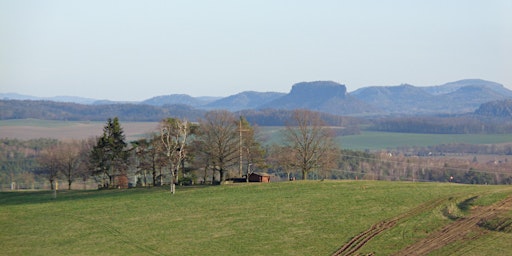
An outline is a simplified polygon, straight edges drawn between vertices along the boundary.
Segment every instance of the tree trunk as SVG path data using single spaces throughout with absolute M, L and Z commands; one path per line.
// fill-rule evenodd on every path
M 203 183 L 204 181 L 205 185 L 207 181 L 207 174 L 208 166 L 205 166 L 204 171 Z
M 219 176 L 219 181 L 221 184 L 224 180 L 224 171 L 225 170 L 221 169 L 219 171 L 220 178 Z
M 304 180 L 307 180 L 307 176 L 308 172 L 306 170 L 302 170 L 302 177 L 303 175 L 302 179 Z

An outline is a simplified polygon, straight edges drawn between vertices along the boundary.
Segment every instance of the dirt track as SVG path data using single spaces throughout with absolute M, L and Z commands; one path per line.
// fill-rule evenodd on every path
M 470 216 L 465 218 L 460 219 L 444 227 L 440 230 L 431 234 L 430 236 L 409 246 L 394 255 L 425 255 L 450 243 L 460 240 L 477 238 L 475 237 L 483 232 L 471 232 L 478 229 L 482 229 L 477 225 L 481 220 L 492 218 L 502 211 L 510 210 L 512 207 L 512 196 L 504 200 L 493 205 L 485 207 L 481 207 L 473 210 Z M 356 252 L 375 236 L 395 226 L 400 221 L 404 219 L 415 215 L 427 210 L 433 209 L 448 199 L 438 199 L 426 203 L 415 208 L 403 214 L 388 220 L 382 221 L 374 225 L 369 229 L 358 235 L 352 239 L 335 252 L 332 256 L 345 255 L 356 255 Z M 473 236 L 467 236 L 471 233 Z
M 396 254 L 394 255 L 424 255 L 441 248 L 450 243 L 461 240 L 474 239 L 482 234 L 481 229 L 477 224 L 482 220 L 493 218 L 501 212 L 509 210 L 512 208 L 512 196 L 502 201 L 490 206 L 478 208 L 472 211 L 471 215 L 468 217 L 460 219 L 444 227 L 440 230 L 432 234 L 428 237 L 404 249 Z M 476 230 L 481 232 L 471 232 Z
M 429 209 L 433 209 L 445 201 L 447 200 L 442 198 L 440 199 L 432 200 L 396 217 L 392 218 L 388 220 L 385 220 L 373 225 L 371 228 L 356 236 L 343 246 L 334 253 L 333 256 L 349 255 L 353 255 L 363 246 L 374 237 L 379 234 L 395 226 L 399 221 L 409 217 L 413 216 Z

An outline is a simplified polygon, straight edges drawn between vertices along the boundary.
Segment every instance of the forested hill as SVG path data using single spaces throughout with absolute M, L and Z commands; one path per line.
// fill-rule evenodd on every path
M 71 103 L 66 103 L 49 101 L 11 100 L 0 100 L 0 119 L 23 119 L 30 118 L 50 120 L 87 121 L 103 121 L 115 116 L 119 117 L 122 121 L 159 121 L 167 117 L 171 116 L 179 118 L 186 118 L 190 120 L 196 120 L 204 114 L 204 111 L 196 109 L 186 105 L 168 105 L 160 107 L 140 104 L 119 104 L 97 105 L 90 105 Z
M 262 111 L 266 109 L 289 111 L 296 109 L 307 109 L 334 115 L 375 117 L 384 116 L 395 116 L 456 115 L 472 113 L 482 104 L 495 101 L 512 100 L 512 92 L 500 84 L 484 80 L 473 79 L 458 81 L 439 86 L 421 87 L 406 84 L 395 86 L 376 86 L 361 88 L 349 94 L 345 85 L 330 81 L 301 82 L 294 85 L 289 93 L 260 92 L 245 92 L 219 99 L 208 97 L 200 97 L 196 98 L 181 94 L 154 97 L 146 101 L 129 103 L 104 101 L 91 104 L 81 104 L 39 100 L 1 100 L 0 119 L 38 118 L 43 119 L 66 120 L 104 120 L 109 117 L 116 116 L 129 121 L 151 121 L 160 120 L 165 117 L 172 116 L 195 120 L 208 110 L 223 109 L 234 112 L 249 110 Z M 506 108 L 490 110 L 491 105 L 484 105 L 477 114 L 502 116 L 507 115 Z
M 505 118 L 512 118 L 512 99 L 508 100 L 489 102 L 481 105 L 475 112 L 475 114 L 485 116 L 487 116 Z
M 172 117 L 196 121 L 204 116 L 206 110 L 196 109 L 186 105 L 176 105 L 154 106 L 139 104 L 121 104 L 99 105 L 92 105 L 46 101 L 18 100 L 0 100 L 0 120 L 13 119 L 30 119 L 28 118 L 47 120 L 82 121 L 104 121 L 112 117 L 116 116 L 123 121 L 145 121 L 158 122 L 165 118 Z M 262 126 L 284 126 L 291 117 L 292 110 L 284 110 L 266 109 L 264 110 L 250 110 L 238 111 L 237 114 L 245 117 L 250 123 Z M 321 117 L 328 125 L 344 127 L 343 133 L 357 133 L 359 122 L 358 118 L 343 117 L 326 113 L 320 113 Z

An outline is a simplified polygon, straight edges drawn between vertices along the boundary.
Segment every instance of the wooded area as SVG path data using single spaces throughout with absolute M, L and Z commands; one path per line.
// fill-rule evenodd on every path
M 325 124 L 318 113 L 298 109 L 288 121 L 288 125 L 282 136 L 285 140 L 280 144 L 264 144 L 258 133 L 258 127 L 251 125 L 248 120 L 226 111 L 211 111 L 196 123 L 177 118 L 166 118 L 161 121 L 158 129 L 144 138 L 129 142 L 125 139 L 122 126 L 118 118 L 108 119 L 102 135 L 84 140 L 60 141 L 52 139 L 35 139 L 26 141 L 3 138 L 0 144 L 0 183 L 3 189 L 10 188 L 12 183 L 21 188 L 38 188 L 42 182 L 52 188 L 57 180 L 65 181 L 69 190 L 74 183 L 95 183 L 105 188 L 137 186 L 146 187 L 174 184 L 220 184 L 227 180 L 246 178 L 253 172 L 265 172 L 275 177 L 271 180 L 310 179 L 364 179 L 456 182 L 482 184 L 512 184 L 512 163 L 507 157 L 512 154 L 512 145 L 483 145 L 453 144 L 397 149 L 378 152 L 362 152 L 337 149 L 334 142 L 333 129 Z M 470 160 L 458 157 L 454 154 L 494 154 L 496 159 L 483 161 L 476 157 Z

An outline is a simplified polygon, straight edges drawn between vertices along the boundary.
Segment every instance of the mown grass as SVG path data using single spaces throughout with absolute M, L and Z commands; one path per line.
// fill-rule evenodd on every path
M 365 181 L 311 181 L 262 184 L 243 184 L 202 187 L 179 187 L 177 193 L 171 197 L 168 191 L 159 188 L 100 191 L 59 191 L 56 200 L 50 191 L 36 192 L 0 192 L 0 247 L 4 255 L 164 255 L 328 255 L 344 243 L 376 222 L 396 216 L 421 204 L 437 198 L 466 198 L 470 195 L 480 195 L 488 205 L 512 192 L 511 188 L 496 186 L 478 186 L 432 183 L 420 183 Z M 374 239 L 367 247 L 370 251 L 391 252 L 449 221 L 440 211 L 431 209 L 404 222 L 392 230 Z

